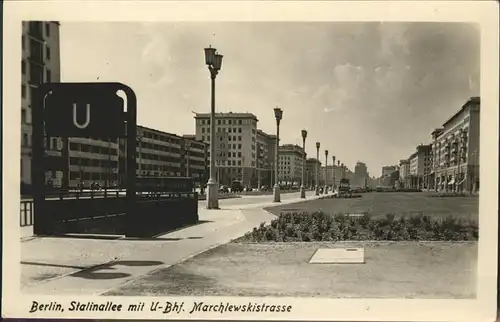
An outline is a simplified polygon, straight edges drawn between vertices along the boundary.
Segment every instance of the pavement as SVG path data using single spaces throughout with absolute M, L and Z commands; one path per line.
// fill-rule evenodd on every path
M 132 282 L 145 275 L 181 262 L 196 255 L 240 237 L 263 222 L 270 222 L 275 216 L 262 209 L 277 204 L 272 202 L 272 196 L 246 196 L 236 199 L 219 200 L 220 210 L 206 210 L 206 201 L 199 201 L 199 224 L 181 229 L 150 239 L 128 239 L 121 236 L 109 236 L 105 238 L 71 238 L 31 237 L 30 227 L 21 227 L 21 287 L 23 292 L 29 293 L 62 295 L 64 294 L 99 295 Z M 281 194 L 281 204 L 289 204 L 304 201 L 298 193 Z M 306 200 L 317 199 L 313 191 L 308 191 Z

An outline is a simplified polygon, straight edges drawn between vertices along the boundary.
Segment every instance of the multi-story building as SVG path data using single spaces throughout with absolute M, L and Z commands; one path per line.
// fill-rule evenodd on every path
M 367 167 L 365 163 L 358 161 L 355 166 L 354 171 L 354 176 L 353 181 L 351 184 L 354 186 L 359 186 L 363 187 L 367 184 L 367 180 L 369 176 L 368 173 Z
M 386 176 L 390 176 L 395 172 L 399 169 L 396 169 L 399 167 L 395 166 L 383 166 L 382 169 L 382 177 Z
M 429 174 L 429 181 L 434 180 L 435 189 L 447 191 L 477 191 L 479 188 L 479 170 L 480 126 L 480 97 L 471 97 L 463 106 L 442 125 L 442 128 L 432 131 L 432 159 L 431 170 Z
M 32 130 L 31 108 L 32 106 L 32 89 L 43 83 L 54 82 L 60 82 L 60 56 L 59 23 L 52 21 L 29 21 L 22 23 L 22 35 L 21 44 L 22 48 L 21 69 L 21 163 L 21 189 L 27 189 L 31 184 Z M 53 156 L 61 156 L 62 150 L 62 141 L 58 138 L 52 138 L 46 142 L 46 154 Z M 56 170 L 48 170 L 46 173 L 46 180 L 51 180 L 54 185 L 58 186 L 62 184 L 62 171 Z
M 257 188 L 263 185 L 272 186 L 274 183 L 274 163 L 276 147 L 276 135 L 271 135 L 266 133 L 261 130 L 257 130 Z
M 322 181 L 322 174 L 320 169 L 322 169 L 321 165 L 321 161 L 320 161 L 315 158 L 308 158 L 306 161 L 306 186 L 313 187 L 315 187 L 317 183 L 316 182 L 316 177 L 318 172 L 318 179 L 320 185 Z
M 428 182 L 426 179 L 430 173 L 430 169 L 429 164 L 432 151 L 431 145 L 422 145 L 417 146 L 416 151 L 408 158 L 409 164 L 410 188 L 427 189 L 428 187 Z
M 105 141 L 86 138 L 69 138 L 69 187 L 76 187 L 79 182 L 83 182 L 85 186 L 89 186 L 91 182 L 95 182 L 103 186 L 114 186 L 118 185 L 118 164 L 119 160 L 118 149 L 118 141 Z
M 302 169 L 304 165 L 304 152 L 303 148 L 297 145 L 286 144 L 279 147 L 279 154 L 278 175 L 279 181 L 283 183 L 292 184 L 296 185 L 300 184 L 302 175 Z
M 207 151 L 206 145 L 202 142 L 194 140 L 191 136 L 182 137 L 177 135 L 152 129 L 142 126 L 137 126 L 136 153 L 136 173 L 137 177 L 146 176 L 173 176 L 192 177 L 196 183 L 202 184 L 208 180 L 206 167 Z M 88 186 L 92 181 L 103 186 L 116 186 L 125 183 L 126 165 L 126 139 L 115 141 L 105 141 L 86 138 L 71 138 L 69 143 L 70 187 L 74 187 L 79 181 Z
M 235 180 L 240 180 L 246 185 L 251 185 L 253 181 L 257 182 L 257 125 L 258 119 L 254 114 L 248 113 L 217 113 L 216 116 L 216 164 L 218 167 L 219 183 L 228 185 Z M 210 145 L 210 113 L 198 113 L 195 115 L 196 133 L 196 139 Z M 209 152 L 209 158 L 212 157 Z
M 411 187 L 410 186 L 410 162 L 408 159 L 404 159 L 399 161 L 399 183 L 400 187 L 407 188 Z

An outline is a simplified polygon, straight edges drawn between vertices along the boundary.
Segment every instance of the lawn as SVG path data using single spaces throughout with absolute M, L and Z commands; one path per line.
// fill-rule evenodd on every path
M 474 298 L 476 293 L 477 243 L 473 242 L 353 242 L 333 243 L 272 243 L 268 244 L 232 243 L 220 246 L 181 263 L 159 271 L 105 294 L 115 296 L 164 296 L 168 295 L 201 296 L 279 296 L 345 298 L 414 298 L 437 299 Z M 365 264 L 309 264 L 308 261 L 318 248 L 340 247 L 365 247 Z
M 374 192 L 362 194 L 362 198 L 344 199 L 322 199 L 307 201 L 290 205 L 285 205 L 274 207 L 266 208 L 266 210 L 278 216 L 281 212 L 309 212 L 322 211 L 328 213 L 368 213 L 374 215 L 374 217 L 381 216 L 391 213 L 399 217 L 406 215 L 420 214 L 429 215 L 435 217 L 444 217 L 451 215 L 457 218 L 470 219 L 478 221 L 479 207 L 479 198 L 474 196 L 446 198 L 442 197 L 431 197 L 432 193 L 423 192 L 417 193 L 381 193 Z

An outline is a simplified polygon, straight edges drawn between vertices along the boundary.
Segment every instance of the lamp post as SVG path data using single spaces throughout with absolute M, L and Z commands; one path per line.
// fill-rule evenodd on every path
M 223 56 L 217 53 L 216 49 L 210 46 L 204 49 L 205 53 L 205 61 L 210 73 L 211 81 L 211 102 L 210 125 L 210 177 L 207 183 L 207 209 L 219 209 L 218 196 L 218 183 L 216 179 L 216 171 L 215 160 L 216 150 L 215 146 L 216 142 L 215 137 L 215 80 L 217 75 L 221 68 Z
M 302 168 L 302 175 L 300 191 L 300 197 L 302 198 L 306 198 L 305 189 L 305 176 L 306 162 L 305 143 L 307 136 L 307 132 L 304 128 L 301 132 L 303 144 L 303 149 Z
M 343 179 L 345 179 L 345 167 L 343 163 L 341 163 L 342 178 Z
M 319 166 L 320 168 L 319 156 L 320 142 L 316 142 L 317 156 L 316 161 L 317 159 L 316 168 L 316 184 L 315 195 L 318 196 L 319 194 Z
M 274 202 L 280 202 L 280 189 L 278 181 L 279 175 L 278 171 L 279 149 L 279 128 L 280 122 L 282 118 L 283 113 L 282 109 L 281 109 L 277 107 L 274 109 L 274 113 L 276 120 L 277 129 L 275 153 L 275 182 L 273 194 L 274 198 Z
M 336 157 L 334 156 L 332 156 L 332 165 L 333 177 L 333 181 L 332 192 L 335 192 L 336 182 L 335 165 Z
M 325 179 L 324 190 L 324 194 L 327 194 L 328 192 L 328 180 L 327 169 L 328 155 L 329 151 L 327 150 L 325 150 Z

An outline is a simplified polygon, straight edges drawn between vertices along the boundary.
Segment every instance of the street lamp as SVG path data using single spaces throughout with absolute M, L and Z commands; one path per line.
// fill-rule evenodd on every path
M 317 160 L 316 167 L 316 184 L 315 195 L 318 196 L 319 194 L 319 169 L 320 165 L 319 156 L 320 142 L 316 142 L 317 155 L 316 162 Z
M 328 180 L 327 173 L 327 167 L 328 155 L 329 151 L 327 150 L 325 150 L 325 181 L 324 194 L 327 194 L 328 192 L 328 183 L 327 178 Z
M 281 109 L 277 107 L 274 110 L 274 114 L 276 119 L 277 131 L 276 139 L 275 164 L 275 182 L 273 194 L 274 196 L 274 202 L 280 202 L 280 189 L 278 181 L 279 176 L 278 176 L 279 144 L 279 128 L 280 122 L 282 118 L 283 113 L 282 109 Z
M 302 136 L 303 144 L 303 149 L 302 176 L 300 191 L 300 197 L 302 198 L 306 198 L 304 182 L 305 180 L 306 158 L 305 147 L 305 141 L 307 136 L 307 132 L 304 128 L 301 132 Z
M 211 102 L 210 125 L 210 177 L 207 183 L 207 209 L 219 209 L 218 196 L 218 183 L 216 179 L 216 174 L 215 157 L 216 151 L 215 146 L 216 142 L 215 137 L 215 79 L 222 66 L 222 60 L 223 56 L 217 53 L 216 49 L 209 46 L 209 48 L 205 48 L 205 61 L 210 72 L 211 82 Z
M 335 165 L 336 157 L 334 156 L 332 156 L 332 163 L 333 177 L 333 181 L 332 192 L 336 191 L 335 190 L 336 182 Z

